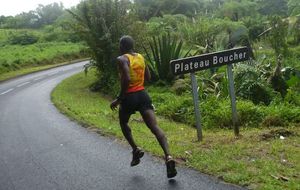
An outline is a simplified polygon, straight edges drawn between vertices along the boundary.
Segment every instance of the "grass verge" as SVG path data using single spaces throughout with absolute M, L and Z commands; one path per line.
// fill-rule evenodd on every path
M 29 66 L 25 68 L 20 69 L 15 71 L 11 71 L 6 73 L 2 73 L 0 76 L 0 82 L 11 79 L 17 77 L 32 73 L 36 72 L 53 68 L 57 67 L 74 63 L 82 61 L 89 60 L 89 58 L 85 58 L 83 59 L 79 59 L 66 62 L 54 64 L 49 65 L 37 66 Z
M 287 128 L 245 128 L 241 129 L 242 137 L 238 139 L 234 138 L 232 130 L 220 129 L 209 129 L 204 130 L 204 138 L 203 142 L 197 142 L 195 129 L 187 125 L 173 122 L 164 118 L 158 117 L 159 126 L 166 132 L 172 153 L 180 163 L 198 170 L 205 173 L 216 176 L 227 182 L 234 183 L 252 189 L 300 189 L 300 149 L 299 126 L 291 126 Z M 96 79 L 94 75 L 90 72 L 87 78 L 81 73 L 63 81 L 52 93 L 52 99 L 56 106 L 64 113 L 83 124 L 93 128 L 98 132 L 105 135 L 114 136 L 119 139 L 124 139 L 118 124 L 118 118 L 117 113 L 110 110 L 109 105 L 110 101 L 101 94 L 89 91 L 89 87 Z M 147 151 L 157 156 L 161 157 L 163 153 L 151 132 L 145 127 L 138 114 L 132 117 L 130 123 L 136 142 Z M 280 136 L 286 137 L 280 140 Z

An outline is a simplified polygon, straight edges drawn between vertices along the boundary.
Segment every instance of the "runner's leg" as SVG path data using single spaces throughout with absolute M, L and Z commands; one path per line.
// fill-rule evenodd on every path
M 175 162 L 170 155 L 169 152 L 168 144 L 167 139 L 164 134 L 162 130 L 158 127 L 154 112 L 151 108 L 147 110 L 141 112 L 143 118 L 145 122 L 148 127 L 156 137 L 160 144 L 165 154 L 166 164 L 167 172 L 167 176 L 168 178 L 172 178 L 176 176 L 177 175 L 177 171 L 175 167 L 176 163 Z
M 119 119 L 121 128 L 124 136 L 134 151 L 135 150 L 137 149 L 137 145 L 136 145 L 132 136 L 131 129 L 128 125 L 129 117 L 130 119 L 130 114 L 126 114 L 120 111 L 119 112 Z
M 170 155 L 169 150 L 167 139 L 165 136 L 163 131 L 158 127 L 157 122 L 156 120 L 154 111 L 152 109 L 148 109 L 140 112 L 143 118 L 143 119 L 147 126 L 156 137 L 158 141 L 164 152 L 166 158 Z

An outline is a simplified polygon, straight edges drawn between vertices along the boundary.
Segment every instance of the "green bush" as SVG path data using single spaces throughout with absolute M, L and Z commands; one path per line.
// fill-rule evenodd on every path
M 295 90 L 291 89 L 288 89 L 287 95 L 285 96 L 284 101 L 289 104 L 294 104 L 292 105 L 300 106 L 300 93 Z
M 183 79 L 179 79 L 175 81 L 171 88 L 172 91 L 177 95 L 181 95 L 185 93 L 186 92 L 191 90 L 191 86 L 188 82 L 188 81 Z
M 280 118 L 282 118 L 285 122 L 290 123 L 299 123 L 300 121 L 300 107 L 291 105 L 292 104 L 282 104 L 275 106 L 271 106 L 267 108 L 270 113 L 274 113 L 274 111 L 275 109 Z
M 200 109 L 202 114 L 203 119 L 204 127 L 211 128 L 227 128 L 231 126 L 232 126 L 231 111 L 230 103 L 229 100 L 223 99 L 217 99 L 214 97 L 212 97 L 205 100 L 205 101 L 200 104 Z
M 235 69 L 235 80 L 236 92 L 237 96 L 250 100 L 255 104 L 264 103 L 265 105 L 269 105 L 271 103 L 273 91 L 265 80 L 260 73 L 260 71 L 256 68 L 252 66 L 244 64 L 239 64 Z
M 295 46 L 297 47 L 289 47 L 289 52 L 288 57 L 287 56 L 284 62 L 286 67 L 287 66 L 294 67 L 296 69 L 300 70 L 300 63 L 299 65 L 300 61 L 299 62 L 300 58 L 300 46 Z
M 296 105 L 273 102 L 268 106 L 262 105 L 255 105 L 253 102 L 245 100 L 238 100 L 237 103 L 238 120 L 241 127 L 259 127 L 286 126 L 300 123 L 300 108 Z M 180 95 L 175 95 L 169 87 L 157 86 L 149 87 L 149 92 L 155 105 L 158 114 L 175 121 L 185 123 L 195 127 L 195 122 L 193 102 L 192 96 L 190 92 L 180 93 Z M 200 100 L 201 122 L 204 128 L 232 128 L 232 119 L 231 104 L 229 98 L 218 98 L 212 95 Z
M 28 45 L 33 44 L 38 42 L 39 38 L 39 37 L 33 34 L 34 33 L 23 32 L 21 33 L 12 34 L 9 38 L 9 43 L 12 45 Z
M 264 106 L 257 106 L 252 103 L 253 102 L 247 101 L 239 101 L 237 102 L 237 106 L 239 122 L 242 126 L 256 127 L 259 126 L 263 119 L 265 114 L 264 111 Z

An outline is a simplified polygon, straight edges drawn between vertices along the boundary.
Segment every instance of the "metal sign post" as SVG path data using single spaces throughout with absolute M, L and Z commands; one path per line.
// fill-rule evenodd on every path
M 201 116 L 199 106 L 199 100 L 197 88 L 198 88 L 197 82 L 196 78 L 195 73 L 192 72 L 190 75 L 191 76 L 192 88 L 193 96 L 194 106 L 196 122 L 197 133 L 198 141 L 202 141 L 202 131 L 201 120 Z
M 180 75 L 184 74 L 191 73 L 192 86 L 195 111 L 196 123 L 198 135 L 198 140 L 201 141 L 202 137 L 201 120 L 199 108 L 199 101 L 197 89 L 198 88 L 195 73 L 197 71 L 203 70 L 215 67 L 219 67 L 224 65 L 228 65 L 229 92 L 230 92 L 232 111 L 232 118 L 234 127 L 234 131 L 235 135 L 239 135 L 238 120 L 236 106 L 236 99 L 234 89 L 234 82 L 233 77 L 232 64 L 244 61 L 249 60 L 249 49 L 246 47 L 242 47 L 240 48 L 236 48 L 223 51 L 206 54 L 187 58 L 175 60 L 171 61 L 171 68 L 174 75 Z
M 239 134 L 238 118 L 236 106 L 236 99 L 234 85 L 233 73 L 232 68 L 233 68 L 232 64 L 228 64 L 230 65 L 227 65 L 227 69 L 229 84 L 229 91 L 231 99 L 232 115 L 233 124 L 234 128 L 234 132 L 237 137 Z

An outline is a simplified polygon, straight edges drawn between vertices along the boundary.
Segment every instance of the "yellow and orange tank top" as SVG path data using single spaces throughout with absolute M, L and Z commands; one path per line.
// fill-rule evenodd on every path
M 145 62 L 144 57 L 140 54 L 130 55 L 132 54 L 125 54 L 129 61 L 130 80 L 130 81 L 127 93 L 131 93 L 139 91 L 144 90 L 144 82 L 145 66 Z

